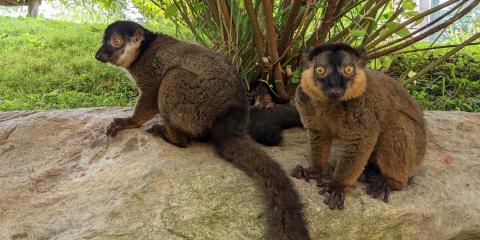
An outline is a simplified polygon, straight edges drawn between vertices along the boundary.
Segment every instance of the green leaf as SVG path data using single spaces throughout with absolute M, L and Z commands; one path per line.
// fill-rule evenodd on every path
M 410 78 L 414 77 L 417 73 L 413 71 L 409 71 L 407 75 L 408 75 L 409 79 Z
M 198 2 L 196 3 L 195 3 L 193 7 L 194 11 L 201 12 L 203 12 L 205 9 L 205 4 L 202 2 Z
M 171 18 L 177 14 L 178 12 L 178 10 L 175 4 L 172 4 L 168 6 L 165 10 L 164 15 L 165 13 L 165 18 Z
M 382 66 L 386 69 L 387 69 L 391 66 L 392 60 L 390 57 L 387 57 L 383 58 Z
M 291 78 L 291 82 L 295 84 L 299 83 L 300 79 L 300 70 L 298 67 L 293 73 Z
M 409 17 L 413 17 L 418 15 L 420 13 L 417 11 L 406 11 L 404 15 Z
M 403 37 L 408 36 L 410 33 L 410 31 L 405 27 L 396 32 L 397 35 Z
M 365 31 L 364 30 L 354 29 L 356 30 L 351 30 L 350 33 L 350 35 L 360 37 L 365 35 Z
M 404 10 L 413 10 L 415 9 L 417 5 L 416 4 L 413 0 L 409 0 L 407 1 L 403 1 L 402 8 Z
M 400 23 L 393 22 L 389 22 L 385 24 L 385 27 L 389 29 L 392 29 L 398 26 L 399 24 Z

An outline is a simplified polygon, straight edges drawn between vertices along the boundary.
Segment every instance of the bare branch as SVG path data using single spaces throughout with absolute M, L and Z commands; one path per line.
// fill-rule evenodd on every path
M 441 49 L 448 48 L 453 48 L 458 46 L 461 44 L 456 44 L 454 45 L 444 45 L 431 47 L 414 49 L 405 51 L 392 53 L 391 55 L 401 55 L 409 53 L 419 52 L 423 52 L 431 50 Z M 476 42 L 474 43 L 470 43 L 465 46 L 469 46 L 480 45 L 480 42 Z
M 409 25 L 419 20 L 440 10 L 459 1 L 460 0 L 451 0 L 446 2 L 428 10 L 417 15 L 411 18 L 384 33 L 384 34 L 366 46 L 367 49 L 370 49 L 391 36 L 395 33 Z
M 277 62 L 274 66 L 274 82 L 278 96 L 278 100 L 283 101 L 289 101 L 289 97 L 285 90 L 285 86 L 283 80 L 281 65 L 278 61 L 279 57 L 277 43 L 277 36 L 273 19 L 273 15 L 272 0 L 262 0 L 264 12 L 267 32 L 267 38 L 269 46 L 269 50 L 271 58 L 272 58 L 272 62 Z
M 370 40 L 377 38 L 382 29 L 385 29 L 387 23 L 393 22 L 401 13 L 403 11 L 402 7 L 402 3 L 400 2 L 393 14 L 388 19 L 384 24 L 377 28 L 377 30 L 373 33 L 369 35 L 366 35 L 366 39 L 365 37 L 363 44 L 362 42 L 362 46 L 365 46 L 366 43 L 372 41 Z
M 473 36 L 461 44 L 456 47 L 440 58 L 433 62 L 431 64 L 424 68 L 420 71 L 414 76 L 412 78 L 408 79 L 408 82 L 412 82 L 418 79 L 418 78 L 426 73 L 439 65 L 444 61 L 459 51 L 466 46 L 470 44 L 474 41 L 480 38 L 480 33 L 478 33 Z
M 453 12 L 461 8 L 468 0 L 464 0 L 458 4 L 450 9 L 450 10 L 446 12 L 432 21 L 411 33 L 403 37 L 393 40 L 393 41 L 378 47 L 370 51 L 374 52 L 387 47 L 391 46 L 404 40 L 410 38 L 414 35 L 432 26 L 443 19 L 448 16 Z
M 337 8 L 339 1 L 340 0 L 329 0 L 325 11 L 323 19 L 321 24 L 307 41 L 306 45 L 309 46 L 318 45 L 316 44 L 324 42 L 333 24 L 333 20 L 335 16 L 335 12 Z
M 279 52 L 285 52 L 292 38 L 293 32 L 296 30 L 295 25 L 295 20 L 298 14 L 302 1 L 303 0 L 294 0 L 292 5 L 287 19 L 285 23 L 282 35 L 280 39 Z
M 245 6 L 247 10 L 247 12 L 251 21 L 254 34 L 255 42 L 257 47 L 258 55 L 261 59 L 264 56 L 265 52 L 264 37 L 260 28 L 258 21 L 258 17 L 253 5 L 252 0 L 245 0 Z
M 469 0 L 473 2 L 472 3 L 464 8 L 457 14 L 444 22 L 432 28 L 428 31 L 400 44 L 382 51 L 376 52 L 369 55 L 369 58 L 372 59 L 387 55 L 396 52 L 429 36 L 445 28 L 468 13 L 469 12 L 476 6 L 480 3 L 480 0 Z

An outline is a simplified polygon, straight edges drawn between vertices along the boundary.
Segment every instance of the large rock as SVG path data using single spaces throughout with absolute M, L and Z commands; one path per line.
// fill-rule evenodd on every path
M 217 157 L 211 145 L 197 143 L 186 149 L 179 149 L 138 129 L 122 131 L 116 138 L 107 138 L 104 133 L 107 125 L 113 117 L 130 115 L 130 110 L 123 107 L 40 112 L 14 112 L 0 113 L 0 239 L 260 239 L 265 230 L 261 193 L 252 180 L 239 170 Z M 305 211 L 313 239 L 475 239 L 480 237 L 480 114 L 457 112 L 425 112 L 432 133 L 424 166 L 411 185 L 402 191 L 392 193 L 390 204 L 370 198 L 360 182 L 348 193 L 345 211 L 331 211 L 323 203 L 324 197 L 319 195 L 314 184 L 292 178 L 305 204 Z M 304 129 L 286 130 L 286 141 L 283 146 L 265 149 L 287 169 L 307 162 L 307 147 Z

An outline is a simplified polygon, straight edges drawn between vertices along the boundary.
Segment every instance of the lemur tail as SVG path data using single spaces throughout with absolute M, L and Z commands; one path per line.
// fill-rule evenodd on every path
M 265 197 L 265 201 L 268 207 L 267 216 L 268 229 L 265 239 L 272 239 L 278 240 L 282 239 L 301 240 L 310 239 L 302 211 L 303 206 L 298 195 L 289 179 L 279 164 L 270 157 L 252 140 L 244 133 L 242 129 L 237 127 L 239 122 L 246 121 L 246 110 L 233 109 L 228 112 L 217 120 L 212 130 L 212 139 L 219 155 L 236 166 L 250 176 L 255 177 L 264 190 Z

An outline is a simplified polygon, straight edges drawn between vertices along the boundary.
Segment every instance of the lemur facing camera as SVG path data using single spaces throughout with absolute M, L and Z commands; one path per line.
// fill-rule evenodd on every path
M 375 198 L 383 194 L 383 201 L 388 202 L 390 190 L 400 190 L 406 186 L 409 179 L 422 162 L 426 147 L 426 126 L 422 111 L 406 90 L 395 80 L 383 73 L 365 68 L 367 57 L 364 50 L 341 43 L 324 44 L 305 52 L 302 58 L 302 69 L 301 82 L 296 92 L 296 103 L 303 123 L 307 131 L 311 154 L 309 169 L 298 166 L 292 171 L 292 176 L 299 177 L 321 178 L 329 155 L 332 139 L 339 139 L 342 147 L 342 152 L 336 163 L 332 178 L 328 185 L 328 196 L 325 201 L 330 209 L 344 209 L 345 189 L 354 184 L 364 171 L 367 184 L 367 193 Z
M 125 21 L 117 21 L 106 28 L 102 45 L 96 55 L 96 59 L 124 68 L 135 82 L 139 95 L 132 117 L 114 119 L 107 129 L 107 135 L 112 137 L 124 129 L 141 127 L 144 123 L 159 113 L 163 120 L 163 125 L 158 124 L 146 130 L 179 147 L 185 147 L 193 140 L 208 140 L 213 142 L 219 155 L 259 181 L 265 192 L 265 201 L 268 206 L 267 218 L 268 230 L 264 237 L 268 239 L 310 239 L 302 211 L 302 204 L 291 182 L 279 164 L 270 157 L 254 142 L 247 136 L 246 130 L 249 112 L 245 86 L 235 68 L 221 55 L 202 46 L 181 41 L 163 34 L 151 32 L 135 22 Z

